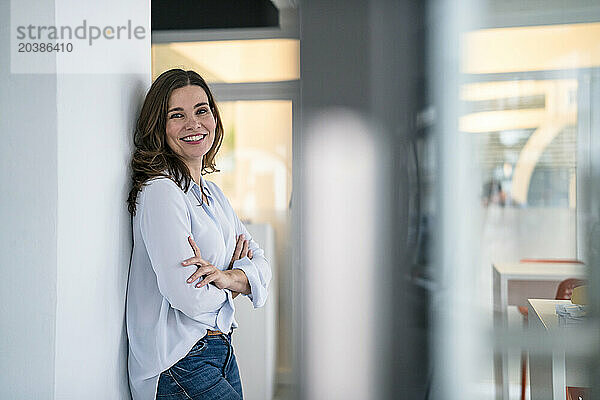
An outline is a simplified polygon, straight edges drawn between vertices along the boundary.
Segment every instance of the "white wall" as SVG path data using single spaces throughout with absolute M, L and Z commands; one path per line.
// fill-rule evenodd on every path
M 127 346 L 124 315 L 125 299 L 131 243 L 131 221 L 125 206 L 129 185 L 127 172 L 130 153 L 129 139 L 139 102 L 147 88 L 141 75 L 114 75 L 100 76 L 70 75 L 59 77 L 57 101 L 58 113 L 58 209 L 56 348 L 56 399 L 76 399 L 85 393 L 95 393 L 85 398 L 110 399 L 124 398 L 128 387 L 126 371 L 126 354 Z M 100 113 L 95 105 L 102 105 Z
M 486 323 L 492 324 L 493 299 L 492 284 L 492 264 L 499 263 L 513 263 L 525 258 L 536 259 L 578 259 L 577 250 L 577 218 L 575 209 L 565 208 L 523 208 L 501 207 L 493 205 L 483 209 L 478 209 L 475 215 L 481 217 L 482 227 L 477 236 L 481 238 L 478 244 L 481 258 L 478 269 L 474 271 L 472 279 L 476 279 L 477 285 L 471 290 L 471 294 L 478 299 L 481 309 L 485 311 L 488 318 Z
M 482 250 L 483 256 L 487 256 L 491 262 L 517 262 L 521 259 L 526 258 L 557 259 L 577 259 L 577 225 L 575 209 L 565 208 L 545 208 L 539 207 L 523 208 L 501 207 L 493 205 L 483 210 L 480 214 L 483 218 L 482 241 Z
M 91 50 L 109 67 L 106 74 L 98 73 L 98 62 L 91 61 L 90 54 L 76 51 L 55 63 L 58 74 L 10 74 L 9 8 L 5 1 L 0 4 L 2 49 L 0 53 L 1 106 L 0 131 L 3 139 L 0 149 L 2 193 L 0 210 L 4 227 L 0 242 L 0 261 L 4 272 L 0 292 L 2 329 L 0 399 L 128 399 L 129 395 L 126 370 L 127 345 L 124 318 L 125 297 L 131 244 L 130 220 L 125 203 L 129 184 L 128 165 L 133 125 L 144 94 L 150 84 L 150 4 L 148 0 L 133 0 L 122 4 L 116 1 L 98 3 L 55 0 L 38 3 L 55 17 L 56 25 L 71 24 L 84 19 L 98 25 L 121 24 L 131 18 L 136 25 L 144 25 L 148 35 L 142 40 L 105 43 Z M 20 3 L 13 2 L 12 7 L 21 7 Z M 37 23 L 33 13 L 31 23 Z M 83 66 L 78 72 L 73 66 Z

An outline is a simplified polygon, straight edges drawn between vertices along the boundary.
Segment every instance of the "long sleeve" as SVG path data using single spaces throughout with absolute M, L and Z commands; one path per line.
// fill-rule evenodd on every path
M 238 230 L 236 235 L 243 234 L 249 241 L 249 249 L 252 250 L 253 256 L 252 260 L 247 257 L 234 261 L 232 268 L 243 270 L 248 279 L 251 290 L 251 293 L 246 296 L 252 301 L 254 308 L 262 307 L 266 302 L 268 294 L 268 286 L 272 277 L 272 273 L 268 262 L 264 256 L 264 252 L 252 238 L 243 224 L 238 220 Z
M 195 266 L 185 267 L 181 265 L 182 260 L 195 256 L 187 238 L 191 235 L 191 219 L 185 201 L 185 194 L 170 179 L 157 179 L 146 186 L 142 192 L 143 196 L 140 205 L 140 231 L 154 271 L 157 277 L 159 291 L 168 301 L 172 307 L 179 310 L 191 318 L 196 319 L 200 314 L 217 311 L 226 299 L 226 293 L 213 285 L 206 285 L 200 288 L 186 282 L 187 278 L 195 271 Z

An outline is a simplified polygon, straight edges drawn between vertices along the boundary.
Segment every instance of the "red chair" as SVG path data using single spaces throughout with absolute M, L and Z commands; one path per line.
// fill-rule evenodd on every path
M 571 300 L 573 293 L 574 288 L 585 285 L 587 281 L 583 280 L 574 278 L 570 278 L 562 281 L 558 286 L 556 295 L 555 300 Z
M 555 263 L 559 264 L 563 263 L 574 264 L 583 264 L 583 262 L 579 260 L 559 259 L 521 259 L 520 262 L 523 263 Z M 528 312 L 528 308 L 523 306 L 518 306 L 518 310 L 524 317 L 527 321 Z M 564 296 L 559 297 L 559 293 L 557 292 L 556 299 L 567 299 L 567 300 L 571 299 L 572 293 L 572 288 L 571 292 L 568 298 L 563 298 Z M 561 282 L 562 284 L 568 280 Z M 576 286 L 581 286 L 580 284 Z M 560 290 L 560 284 L 559 287 Z
M 555 299 L 560 300 L 570 300 L 572 296 L 574 287 L 585 285 L 586 281 L 574 278 L 570 278 L 560 282 L 556 294 Z M 525 400 L 527 368 L 527 352 L 523 350 L 521 358 L 521 400 Z M 578 260 L 558 259 L 523 259 L 519 262 L 526 263 L 571 263 L 582 264 L 584 263 Z M 528 307 L 518 306 L 518 310 L 524 316 L 524 325 L 528 326 Z

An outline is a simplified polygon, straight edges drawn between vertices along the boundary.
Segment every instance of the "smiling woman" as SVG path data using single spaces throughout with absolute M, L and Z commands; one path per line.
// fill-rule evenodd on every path
M 215 158 L 223 138 L 222 122 L 213 95 L 203 79 L 195 71 L 168 70 L 157 78 L 146 96 L 135 131 L 135 149 L 132 160 L 133 184 L 128 201 L 133 217 L 134 246 L 131 261 L 127 300 L 127 328 L 129 340 L 129 376 L 134 400 L 168 396 L 172 399 L 242 399 L 242 389 L 237 363 L 231 343 L 231 335 L 237 323 L 234 317 L 233 298 L 241 293 L 247 296 L 257 308 L 265 304 L 271 271 L 263 251 L 250 235 L 217 185 L 204 179 L 201 175 L 216 172 Z
M 201 171 L 202 156 L 208 152 L 212 146 L 214 141 L 216 122 L 208 102 L 208 98 L 202 87 L 190 85 L 174 90 L 170 97 L 166 128 L 167 145 L 177 154 L 185 160 L 186 164 L 190 165 L 199 164 L 192 169 Z
M 148 94 L 139 116 L 134 137 L 135 149 L 132 160 L 132 173 L 133 187 L 129 194 L 128 203 L 130 213 L 135 214 L 137 194 L 149 179 L 168 175 L 182 188 L 187 190 L 198 165 L 200 169 L 194 178 L 198 178 L 201 173 L 217 172 L 215 158 L 223 139 L 223 124 L 211 91 L 203 78 L 195 72 L 173 69 L 163 73 L 155 81 Z M 195 159 L 194 169 L 189 170 L 181 155 L 175 150 L 183 143 L 178 143 L 179 136 L 168 145 L 170 135 L 166 134 L 168 125 L 171 132 L 176 135 L 175 129 L 183 130 L 187 125 L 180 125 L 176 121 L 184 121 L 191 127 L 196 116 L 209 110 L 211 115 L 203 118 L 210 118 L 214 124 L 212 130 L 214 138 L 209 149 L 199 158 L 200 164 Z M 194 107 L 203 102 L 208 104 L 205 106 Z M 186 119 L 184 106 L 188 107 Z M 187 101 L 194 105 L 180 103 Z M 177 146 L 171 147 L 174 142 Z

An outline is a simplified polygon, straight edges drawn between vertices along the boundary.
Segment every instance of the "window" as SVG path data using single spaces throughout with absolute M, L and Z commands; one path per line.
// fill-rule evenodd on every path
M 152 49 L 153 74 L 154 78 L 170 68 L 181 67 L 194 70 L 202 75 L 209 83 L 216 82 L 237 83 L 246 82 L 286 81 L 299 79 L 299 40 L 293 39 L 261 39 L 259 40 L 226 40 L 220 41 L 153 44 Z

